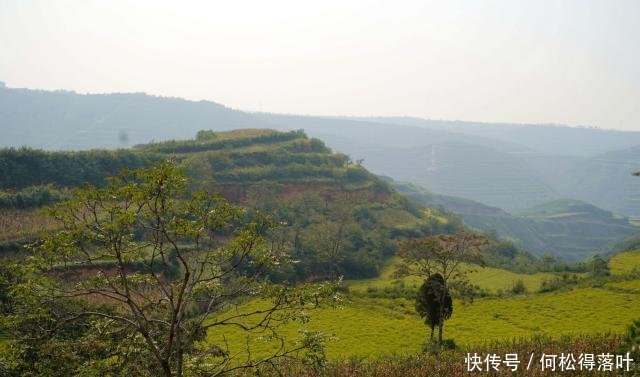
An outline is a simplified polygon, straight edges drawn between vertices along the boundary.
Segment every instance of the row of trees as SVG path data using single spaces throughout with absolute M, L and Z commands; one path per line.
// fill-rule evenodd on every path
M 75 152 L 50 152 L 26 148 L 0 149 L 0 189 L 19 189 L 31 186 L 53 184 L 59 187 L 74 187 L 90 183 L 96 185 L 101 185 L 105 183 L 105 178 L 118 173 L 122 169 L 126 168 L 133 169 L 147 167 L 164 159 L 161 155 L 137 151 L 123 150 L 110 151 L 102 150 Z
M 164 153 L 189 153 L 205 151 L 226 149 L 239 148 L 257 144 L 270 144 L 300 139 L 303 140 L 308 140 L 306 135 L 303 130 L 299 130 L 287 132 L 280 132 L 274 131 L 246 137 L 235 137 L 219 138 L 215 132 L 205 131 L 198 132 L 195 140 L 174 140 L 149 144 L 138 146 L 138 148 L 150 151 Z M 319 152 L 329 152 L 329 149 L 319 140 L 315 139 L 314 145 L 316 146 Z
M 376 201 L 374 190 L 345 190 L 333 185 L 323 190 L 294 193 L 284 193 L 288 188 L 281 184 L 270 182 L 263 182 L 251 186 L 247 191 L 245 202 L 248 207 L 271 214 L 281 225 L 278 232 L 282 238 L 289 240 L 291 253 L 297 263 L 281 271 L 280 278 L 291 281 L 341 276 L 348 278 L 368 278 L 377 276 L 381 267 L 385 261 L 396 253 L 399 241 L 407 234 L 417 237 L 455 231 L 459 225 L 451 221 L 441 221 L 441 217 L 426 214 L 418 209 L 412 208 L 409 203 L 387 191 L 384 202 Z M 404 227 L 404 231 L 398 230 L 397 217 L 415 219 Z
M 344 166 L 348 160 L 348 156 L 341 154 L 292 152 L 282 148 L 274 150 L 263 150 L 251 152 L 241 151 L 210 151 L 191 154 L 189 158 L 194 158 L 203 159 L 216 171 L 226 171 L 231 169 L 248 168 L 264 165 L 282 166 L 286 166 L 290 164 L 304 164 L 317 166 L 340 167 Z

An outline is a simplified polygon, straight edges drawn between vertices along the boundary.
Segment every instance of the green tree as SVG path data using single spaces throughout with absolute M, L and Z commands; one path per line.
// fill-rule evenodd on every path
M 347 257 L 347 250 L 356 249 L 350 242 L 350 238 L 359 232 L 359 227 L 353 216 L 354 210 L 358 204 L 363 203 L 363 198 L 356 193 L 344 192 L 337 196 L 326 194 L 324 198 L 324 210 L 312 218 L 313 222 L 304 232 L 307 246 L 314 251 L 314 256 L 324 272 L 323 277 L 336 278 L 345 272 L 342 268 L 344 262 Z
M 434 339 L 434 329 L 446 320 L 451 317 L 453 311 L 452 298 L 448 291 L 445 290 L 444 279 L 438 272 L 425 280 L 418 290 L 415 306 L 416 310 L 423 319 L 426 325 L 430 327 L 430 344 Z
M 213 172 L 214 170 L 206 155 L 207 154 L 193 154 L 182 161 L 181 166 L 184 170 L 189 181 L 189 189 L 192 191 L 202 190 L 213 186 L 214 184 Z
M 461 232 L 451 235 L 439 235 L 407 240 L 401 246 L 398 254 L 402 261 L 396 272 L 397 277 L 410 275 L 417 276 L 427 279 L 437 274 L 442 278 L 442 288 L 438 297 L 439 304 L 438 323 L 438 335 L 437 346 L 442 345 L 444 323 L 447 310 L 447 297 L 454 292 L 458 297 L 464 300 L 472 300 L 475 290 L 468 280 L 467 274 L 470 270 L 470 265 L 483 265 L 481 251 L 487 244 L 487 239 L 477 234 L 466 232 Z
M 34 256 L 30 261 L 28 271 L 34 277 L 13 286 L 14 297 L 22 297 L 23 305 L 14 310 L 12 316 L 15 323 L 24 323 L 24 318 L 41 315 L 53 324 L 47 328 L 47 337 L 54 337 L 59 330 L 75 324 L 84 330 L 74 338 L 111 341 L 104 354 L 92 355 L 79 363 L 73 375 L 90 366 L 103 376 L 113 364 L 131 366 L 124 375 L 164 376 L 171 377 L 198 374 L 216 376 L 239 368 L 257 368 L 304 352 L 316 360 L 321 360 L 321 336 L 308 332 L 296 343 L 287 342 L 279 332 L 280 325 L 290 321 L 307 322 L 306 311 L 335 298 L 336 284 L 290 286 L 271 283 L 267 278 L 270 271 L 290 261 L 286 251 L 267 241 L 267 236 L 274 226 L 267 217 L 259 213 L 250 214 L 218 197 L 201 191 L 187 196 L 187 180 L 173 162 L 162 162 L 150 168 L 125 172 L 110 179 L 105 188 L 87 187 L 77 191 L 73 198 L 54 207 L 50 213 L 64 225 L 61 231 L 48 235 L 33 247 Z M 269 355 L 255 356 L 248 341 L 245 353 L 232 352 L 225 343 L 203 345 L 207 333 L 223 333 L 226 327 L 240 328 L 248 334 L 257 333 L 278 343 L 278 347 Z M 262 305 L 251 311 L 234 310 L 242 301 L 257 299 Z
M 609 275 L 609 268 L 608 264 L 600 255 L 596 254 L 592 258 L 589 264 L 590 266 L 590 273 L 594 276 L 605 276 Z

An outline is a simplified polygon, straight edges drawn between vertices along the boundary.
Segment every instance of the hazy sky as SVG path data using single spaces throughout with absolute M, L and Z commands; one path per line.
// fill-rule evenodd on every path
M 81 92 L 137 92 L 216 101 L 238 109 L 325 115 L 408 115 L 432 118 L 529 123 L 554 123 L 640 130 L 640 1 L 601 0 L 407 1 L 302 1 L 157 1 L 72 1 L 0 0 L 0 80 L 12 87 L 75 90 Z

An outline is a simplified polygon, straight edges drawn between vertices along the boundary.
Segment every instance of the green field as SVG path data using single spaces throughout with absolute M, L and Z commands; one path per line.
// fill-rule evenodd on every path
M 621 275 L 633 273 L 635 271 L 640 272 L 640 250 L 631 251 L 620 253 L 611 258 L 609 262 L 610 270 L 612 274 L 617 275 Z
M 508 298 L 480 299 L 469 305 L 455 304 L 453 317 L 445 324 L 445 337 L 454 339 L 458 345 L 464 346 L 527 337 L 538 334 L 553 336 L 610 332 L 621 332 L 640 313 L 640 302 L 634 294 L 610 291 L 606 289 L 586 288 L 563 293 Z M 335 339 L 327 342 L 327 354 L 329 358 L 370 357 L 393 354 L 413 354 L 418 352 L 428 333 L 426 328 L 414 312 L 412 301 L 401 299 L 367 299 L 350 299 L 339 309 L 330 308 L 313 311 L 307 328 L 334 335 Z M 243 349 L 245 339 L 241 331 L 230 329 L 224 332 L 228 339 L 234 339 L 229 348 L 238 352 Z M 289 338 L 294 338 L 300 325 L 292 322 L 282 332 Z M 251 352 L 259 354 L 269 349 L 269 342 L 257 346 Z M 210 332 L 208 340 L 213 343 L 220 343 L 222 335 Z
M 455 302 L 453 316 L 445 325 L 445 338 L 454 339 L 458 346 L 470 347 L 502 340 L 513 340 L 539 335 L 558 337 L 563 335 L 594 334 L 612 332 L 621 333 L 632 320 L 637 319 L 640 312 L 640 279 L 607 282 L 602 288 L 579 288 L 560 292 L 503 297 L 480 298 L 469 304 Z M 356 357 L 372 358 L 384 355 L 418 353 L 429 332 L 415 312 L 412 300 L 362 297 L 347 294 L 344 304 L 339 308 L 323 308 L 310 312 L 311 321 L 304 327 L 335 336 L 327 345 L 327 356 L 332 359 Z M 532 293 L 544 279 L 554 277 L 552 273 L 523 274 L 492 268 L 484 268 L 471 273 L 472 281 L 483 288 L 491 290 L 508 289 L 515 280 L 522 279 Z M 392 260 L 377 279 L 346 281 L 351 292 L 362 292 L 370 287 L 383 288 L 395 284 L 391 276 L 397 260 Z M 223 334 L 229 339 L 235 339 L 229 345 L 230 349 L 241 353 L 246 339 L 241 331 L 226 329 L 221 333 L 210 332 L 207 339 L 211 343 L 220 344 Z M 640 264 L 640 252 L 623 253 L 612 259 L 611 270 L 618 274 Z M 289 339 L 293 339 L 302 325 L 298 323 L 289 323 L 281 331 Z M 267 342 L 258 342 L 252 350 L 255 355 L 266 352 L 274 345 Z M 405 284 L 418 283 L 417 279 L 405 279 Z M 255 308 L 256 303 L 248 304 L 246 308 Z
M 640 294 L 640 280 L 626 280 L 628 281 L 606 283 L 605 288 L 613 290 L 617 290 L 632 293 Z
M 496 293 L 499 291 L 507 291 L 511 289 L 516 281 L 522 280 L 529 292 L 534 292 L 539 289 L 543 281 L 552 279 L 555 275 L 551 273 L 519 274 L 508 270 L 489 267 L 467 266 L 469 273 L 469 277 L 472 283 L 480 288 L 492 293 Z M 383 269 L 379 278 L 347 281 L 349 289 L 356 292 L 361 292 L 373 289 L 383 289 L 398 284 L 399 280 L 393 278 L 393 274 L 400 259 L 393 258 Z M 417 277 L 407 277 L 400 280 L 407 286 L 419 286 L 423 280 Z

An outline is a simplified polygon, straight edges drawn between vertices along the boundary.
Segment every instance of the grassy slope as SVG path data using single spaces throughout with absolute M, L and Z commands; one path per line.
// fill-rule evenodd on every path
M 470 304 L 454 303 L 454 314 L 445 327 L 445 337 L 454 339 L 459 346 L 469 346 L 538 335 L 557 337 L 561 335 L 592 334 L 623 331 L 631 320 L 636 319 L 640 310 L 640 279 L 607 283 L 601 288 L 589 287 L 560 292 L 498 298 L 481 298 Z M 415 313 L 412 300 L 398 299 L 359 298 L 348 296 L 341 308 L 326 308 L 311 312 L 311 321 L 305 327 L 336 336 L 327 345 L 328 356 L 333 359 L 356 357 L 373 357 L 392 354 L 416 354 L 428 334 L 427 329 Z M 512 278 L 523 279 L 530 289 L 552 274 L 524 275 L 490 268 L 485 272 L 472 273 L 471 278 L 474 283 L 486 288 L 510 287 Z M 626 274 L 634 266 L 640 266 L 640 251 L 619 254 L 611 260 L 611 268 L 614 275 Z M 369 286 L 382 287 L 392 284 L 392 262 L 384 270 L 380 278 L 347 282 L 352 290 L 362 290 Z M 235 350 L 240 350 L 244 346 L 242 333 L 231 330 L 223 332 L 230 339 L 235 339 L 229 346 Z M 282 332 L 289 338 L 295 338 L 300 324 L 291 322 Z M 254 347 L 253 352 L 263 352 L 271 347 L 267 342 Z M 217 343 L 221 338 L 220 333 L 210 333 L 207 341 Z
M 640 309 L 640 302 L 634 294 L 617 292 L 608 289 L 586 288 L 563 293 L 494 299 L 481 299 L 469 305 L 455 304 L 454 314 L 445 327 L 445 338 L 453 338 L 460 346 L 480 344 L 497 340 L 507 340 L 539 334 L 554 336 L 566 334 L 579 334 L 623 331 L 631 320 L 636 318 Z M 401 299 L 353 299 L 338 309 L 323 309 L 313 312 L 308 328 L 335 335 L 336 339 L 327 344 L 327 353 L 330 358 L 369 357 L 390 354 L 406 354 L 417 353 L 428 334 L 427 329 L 415 314 L 412 301 Z M 231 349 L 240 350 L 244 339 L 240 332 L 231 329 L 224 334 L 235 342 L 230 343 Z M 289 338 L 295 337 L 300 324 L 292 323 L 283 332 Z M 213 343 L 220 339 L 219 334 L 210 333 L 208 340 Z M 259 352 L 268 349 L 268 343 L 253 350 Z
M 609 264 L 611 273 L 615 275 L 619 275 L 631 273 L 635 270 L 640 270 L 640 250 L 631 251 L 620 253 L 611 258 Z
M 529 291 L 534 291 L 538 290 L 545 279 L 551 279 L 554 275 L 550 273 L 520 274 L 503 269 L 487 267 L 483 268 L 472 266 L 468 266 L 470 280 L 480 288 L 496 294 L 499 290 L 506 291 L 510 289 L 517 280 L 522 280 Z M 364 291 L 373 288 L 382 289 L 392 286 L 399 281 L 392 277 L 399 259 L 391 259 L 383 269 L 379 278 L 348 281 L 348 285 L 351 290 L 358 291 Z M 419 286 L 421 279 L 414 277 L 409 277 L 401 279 L 405 285 L 414 286 Z

